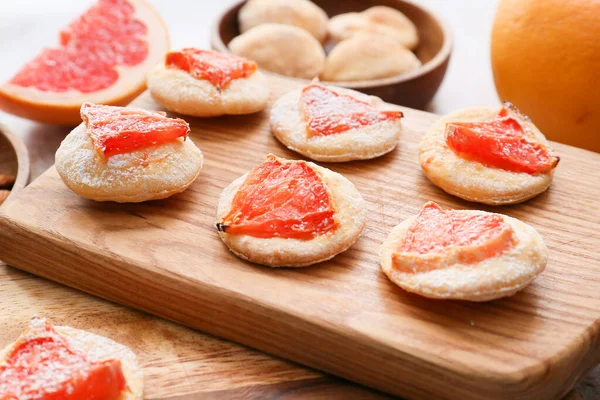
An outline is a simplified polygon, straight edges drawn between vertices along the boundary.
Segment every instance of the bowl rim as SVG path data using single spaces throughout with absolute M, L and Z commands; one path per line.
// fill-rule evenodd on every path
M 406 3 L 418 9 L 427 14 L 441 27 L 443 38 L 442 47 L 433 58 L 414 70 L 395 76 L 384 78 L 370 80 L 352 81 L 320 81 L 323 83 L 341 86 L 352 89 L 364 89 L 377 87 L 394 85 L 413 80 L 426 75 L 440 67 L 449 59 L 453 46 L 453 35 L 449 24 L 435 12 L 428 7 L 418 3 L 413 0 L 395 0 L 398 2 Z M 220 25 L 226 14 L 241 6 L 249 0 L 240 0 L 220 12 L 212 26 L 211 31 L 211 44 L 213 48 L 221 52 L 231 53 L 223 41 L 220 34 Z M 279 76 L 304 81 L 310 81 L 310 79 L 306 79 L 295 77 L 291 77 L 276 73 L 267 71 L 262 71 Z
M 27 148 L 22 140 L 8 129 L 6 125 L 0 123 L 0 135 L 3 136 L 7 139 L 16 155 L 17 163 L 17 174 L 15 182 L 8 197 L 2 205 L 9 203 L 13 197 L 29 183 L 30 175 L 30 163 L 29 154 Z

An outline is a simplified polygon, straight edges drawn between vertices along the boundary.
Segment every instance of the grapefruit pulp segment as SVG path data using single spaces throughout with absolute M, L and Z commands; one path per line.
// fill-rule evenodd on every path
M 516 111 L 510 110 L 506 105 L 500 111 L 494 120 L 483 122 L 456 122 L 448 123 L 446 127 L 446 141 L 448 145 L 457 155 L 483 164 L 492 168 L 497 168 L 513 172 L 520 172 L 532 174 L 546 173 L 555 168 L 559 160 L 548 146 L 538 141 L 532 133 L 512 114 Z
M 397 270 L 404 272 L 423 272 L 458 263 L 471 264 L 496 256 L 512 246 L 513 242 L 513 231 L 511 226 L 505 222 L 502 216 L 496 214 L 464 212 L 459 212 L 451 210 L 444 210 L 434 202 L 428 202 L 424 206 L 407 231 L 396 252 L 392 255 L 394 266 Z
M 57 332 L 52 325 L 42 319 L 35 319 L 28 331 L 21 335 L 0 365 L 0 399 L 78 400 L 96 399 L 113 400 L 119 399 L 127 388 L 120 361 L 116 360 L 109 360 L 98 362 L 88 360 L 86 355 L 72 347 L 71 343 Z
M 165 64 L 167 67 L 179 69 L 190 74 L 194 78 L 207 81 L 220 90 L 226 89 L 233 80 L 251 76 L 257 69 L 257 63 L 232 55 L 225 54 L 214 51 L 203 50 L 192 48 L 185 48 L 181 50 L 169 52 L 165 58 Z
M 397 120 L 404 115 L 399 111 L 379 111 L 369 104 L 348 95 L 337 93 L 318 83 L 314 82 L 302 90 L 299 105 L 301 114 L 307 125 L 307 130 L 309 137 L 334 135 L 353 129 L 371 125 L 388 120 Z
M 96 149 L 108 158 L 114 155 L 131 152 L 146 147 L 163 144 L 181 137 L 187 137 L 190 131 L 189 125 L 183 119 L 174 119 L 166 117 L 165 113 L 124 107 L 98 105 L 90 103 L 84 103 L 81 109 L 81 117 L 86 125 L 86 129 Z
M 264 163 L 256 167 L 250 172 L 233 199 L 231 209 L 218 225 L 220 230 L 232 235 L 247 235 L 259 238 L 271 238 L 275 237 L 306 240 L 332 232 L 337 228 L 336 212 L 331 195 L 320 174 L 304 161 L 288 161 L 269 155 Z

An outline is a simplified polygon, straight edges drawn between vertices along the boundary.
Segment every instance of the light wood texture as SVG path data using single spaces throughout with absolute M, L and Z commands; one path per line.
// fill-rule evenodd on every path
M 24 188 L 28 184 L 30 173 L 30 166 L 29 157 L 27 149 L 19 137 L 11 133 L 8 128 L 0 124 L 0 174 L 7 174 L 17 177 L 13 185 L 12 184 L 11 192 L 6 200 L 2 204 L 7 204 L 15 196 L 17 192 Z
M 383 400 L 389 397 L 358 385 L 319 373 L 215 337 L 197 332 L 179 325 L 90 296 L 82 292 L 59 285 L 4 265 L 0 266 L 0 349 L 12 342 L 27 325 L 33 315 L 48 316 L 54 323 L 77 327 L 109 337 L 132 348 L 144 369 L 145 381 L 145 398 L 171 400 L 196 399 L 263 399 L 269 396 L 290 399 L 310 398 Z
M 452 207 L 475 207 L 446 195 L 429 183 L 419 170 L 416 150 L 418 139 L 437 117 L 405 108 L 405 130 L 398 150 L 375 161 L 327 165 L 353 180 L 369 204 L 369 222 L 364 237 L 349 251 L 324 264 L 299 270 L 273 270 L 245 263 L 231 255 L 221 243 L 213 225 L 217 196 L 231 181 L 264 159 L 266 152 L 295 158 L 269 134 L 267 112 L 249 116 L 200 120 L 189 118 L 194 138 L 207 157 L 204 171 L 189 191 L 167 200 L 134 205 L 87 202 L 68 192 L 52 168 L 27 188 L 0 214 L 0 257 L 10 264 L 130 306 L 134 306 L 202 330 L 396 394 L 414 398 L 476 399 L 525 398 L 548 399 L 564 396 L 584 372 L 600 360 L 600 299 L 597 295 L 600 282 L 597 254 L 600 226 L 595 209 L 598 194 L 587 183 L 595 181 L 594 166 L 600 162 L 599 154 L 555 144 L 562 160 L 550 191 L 520 206 L 493 209 L 527 221 L 539 230 L 550 248 L 550 262 L 546 271 L 528 289 L 508 299 L 482 304 L 432 301 L 407 294 L 391 284 L 379 270 L 376 251 L 390 229 L 404 218 L 416 213 L 427 199 Z M 298 84 L 279 79 L 272 79 L 274 98 Z M 148 96 L 142 96 L 135 105 L 150 108 L 158 108 Z
M 452 49 L 452 33 L 449 25 L 437 15 L 415 2 L 403 0 L 313 0 L 313 2 L 323 9 L 329 17 L 350 12 L 359 12 L 374 6 L 386 6 L 397 9 L 406 15 L 417 27 L 420 41 L 415 53 L 423 65 L 412 71 L 398 76 L 368 81 L 340 82 L 334 82 L 338 85 L 361 91 L 368 94 L 377 96 L 388 102 L 414 108 L 422 109 L 431 101 L 441 84 L 446 72 Z M 246 0 L 242 0 L 224 11 L 213 26 L 211 41 L 212 47 L 221 52 L 229 52 L 228 44 L 232 39 L 240 34 L 238 23 L 238 13 L 241 7 L 245 4 Z M 329 49 L 333 44 L 325 44 L 325 50 Z

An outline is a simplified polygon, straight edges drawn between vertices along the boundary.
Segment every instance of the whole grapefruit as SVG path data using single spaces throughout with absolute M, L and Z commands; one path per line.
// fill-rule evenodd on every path
M 491 58 L 495 83 L 500 98 L 513 103 L 529 116 L 532 120 L 549 139 L 600 152 L 600 0 L 500 0 L 496 13 L 492 33 Z

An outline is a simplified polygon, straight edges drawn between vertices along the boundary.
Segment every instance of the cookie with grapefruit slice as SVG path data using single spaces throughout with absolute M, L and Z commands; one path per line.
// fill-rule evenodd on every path
M 54 326 L 45 319 L 36 317 L 32 320 L 28 329 L 14 342 L 0 352 L 0 399 L 79 400 L 97 399 L 112 400 L 138 400 L 143 398 L 143 374 L 135 355 L 130 349 L 107 338 L 84 331 L 68 327 Z
M 393 283 L 408 291 L 430 298 L 483 301 L 509 296 L 524 288 L 545 269 L 547 261 L 547 250 L 539 233 L 532 227 L 514 218 L 503 215 L 474 210 L 445 210 L 433 202 L 427 202 L 418 215 L 408 218 L 393 229 L 381 248 L 380 261 L 383 271 Z
M 283 96 L 276 102 L 271 111 L 271 130 L 275 137 L 290 149 L 317 161 L 340 162 L 375 158 L 392 151 L 396 146 L 402 130 L 401 118 L 403 113 L 384 103 L 377 97 L 365 95 L 356 91 L 322 85 L 316 80 L 301 90 L 291 92 Z
M 467 200 L 493 205 L 512 204 L 521 202 L 540 194 L 550 186 L 559 159 L 542 134 L 525 115 L 510 103 L 506 103 L 498 110 L 479 108 L 469 109 L 457 112 L 442 118 L 423 137 L 420 144 L 420 163 L 425 174 L 433 183 L 449 193 Z
M 219 200 L 216 225 L 221 238 L 233 253 L 243 259 L 256 263 L 273 267 L 301 267 L 327 260 L 351 247 L 363 231 L 366 220 L 364 200 L 354 185 L 342 175 L 309 162 L 282 159 L 269 154 L 265 161 L 229 185 L 223 192 Z
M 167 109 L 181 114 L 202 117 L 220 116 L 226 114 L 248 114 L 258 112 L 265 108 L 268 101 L 270 92 L 265 77 L 257 68 L 256 63 L 234 55 L 221 53 L 211 50 L 205 50 L 193 48 L 186 48 L 178 50 L 170 51 L 165 57 L 164 61 L 151 70 L 148 76 L 148 87 L 153 98 Z
M 135 108 L 99 105 L 91 103 L 84 103 L 81 108 L 81 117 L 84 122 L 74 129 L 63 141 L 56 154 L 56 169 L 67 187 L 82 197 L 98 201 L 133 202 L 162 199 L 183 191 L 191 185 L 201 171 L 204 156 L 188 136 L 190 132 L 189 126 L 184 120 L 168 118 L 164 112 L 149 111 Z
M 113 105 L 126 105 L 145 89 L 145 74 L 160 61 L 169 47 L 169 37 L 167 29 L 159 15 L 146 0 L 99 0 L 59 33 L 59 43 L 56 47 L 43 49 L 35 58 L 24 66 L 7 82 L 0 86 L 0 108 L 15 115 L 42 122 L 69 125 L 75 125 L 80 122 L 79 109 L 85 101 Z

